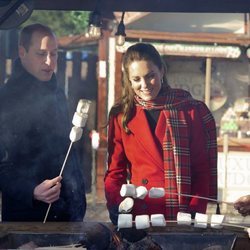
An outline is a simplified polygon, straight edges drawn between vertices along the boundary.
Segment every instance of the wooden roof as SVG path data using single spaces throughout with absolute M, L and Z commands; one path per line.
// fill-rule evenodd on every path
M 34 5 L 35 9 L 46 10 L 78 10 L 91 11 L 95 9 L 97 5 L 101 6 L 101 11 L 130 11 L 153 12 L 199 12 L 222 13 L 248 13 L 250 9 L 250 0 L 135 0 L 79 0 L 34 0 Z

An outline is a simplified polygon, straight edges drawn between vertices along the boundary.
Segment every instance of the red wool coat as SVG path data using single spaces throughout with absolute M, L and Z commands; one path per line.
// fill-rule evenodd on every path
M 107 201 L 107 206 L 110 211 L 114 208 L 119 206 L 120 202 L 125 198 L 120 196 L 120 191 L 122 184 L 126 183 L 128 168 L 131 173 L 131 182 L 137 186 L 145 186 L 148 190 L 152 187 L 164 187 L 168 186 L 167 180 L 164 176 L 163 147 L 163 140 L 166 130 L 166 120 L 164 111 L 161 111 L 155 131 L 155 135 L 152 135 L 144 110 L 139 106 L 136 107 L 135 115 L 128 124 L 128 126 L 131 132 L 128 136 L 122 128 L 121 119 L 121 114 L 111 117 L 109 124 L 108 139 L 109 143 L 108 152 L 108 169 L 105 176 L 105 193 Z M 201 119 L 197 113 L 197 109 L 194 107 L 185 111 L 185 116 L 189 118 L 186 121 L 188 129 L 188 135 L 190 154 L 190 166 L 191 188 L 190 194 L 198 196 L 209 197 L 210 174 L 209 167 L 209 155 L 206 149 L 206 141 L 203 126 Z M 152 214 L 159 213 L 164 214 L 166 219 L 176 219 L 177 210 L 184 211 L 181 208 L 171 212 L 171 207 L 167 206 L 165 198 L 150 198 L 147 196 L 144 200 L 136 199 L 132 212 L 134 216 L 142 214 Z M 196 212 L 205 213 L 206 209 L 207 201 L 202 199 L 184 197 L 187 207 L 186 212 Z

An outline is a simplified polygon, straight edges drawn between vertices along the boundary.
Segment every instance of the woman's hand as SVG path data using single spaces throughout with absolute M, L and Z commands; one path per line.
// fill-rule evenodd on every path
M 245 216 L 250 215 L 250 195 L 245 195 L 247 196 L 243 196 L 238 199 L 234 202 L 234 207 L 241 215 Z

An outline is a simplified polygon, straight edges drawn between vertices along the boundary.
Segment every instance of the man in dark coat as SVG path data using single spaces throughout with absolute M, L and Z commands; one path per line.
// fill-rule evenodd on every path
M 61 178 L 59 174 L 69 147 L 70 120 L 68 116 L 68 109 L 64 92 L 58 87 L 54 71 L 57 64 L 57 39 L 49 27 L 39 24 L 32 24 L 24 28 L 21 32 L 19 42 L 19 57 L 15 63 L 13 73 L 8 81 L 0 89 L 0 189 L 2 193 L 2 221 L 43 221 L 45 217 L 49 204 L 52 204 L 46 221 L 82 221 L 86 210 L 86 200 L 82 168 L 79 163 L 76 153 L 72 147 Z

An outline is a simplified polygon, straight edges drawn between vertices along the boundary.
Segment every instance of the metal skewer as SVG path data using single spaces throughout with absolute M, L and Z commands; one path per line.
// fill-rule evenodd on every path
M 248 227 L 237 224 L 229 223 L 225 222 L 219 223 L 213 222 L 213 224 L 219 224 L 217 225 L 232 227 L 242 229 L 246 232 L 247 232 L 248 228 Z M 176 220 L 165 220 L 166 224 L 171 223 L 178 223 L 178 221 Z M 189 222 L 191 223 L 195 223 L 195 219 L 193 219 Z M 136 224 L 135 220 L 133 220 L 132 223 L 135 224 Z
M 219 200 L 214 199 L 206 197 L 196 195 L 192 195 L 180 193 L 170 192 L 165 191 L 166 194 L 170 194 L 183 196 L 188 197 L 202 199 L 217 203 L 224 203 L 229 205 L 233 205 L 233 202 L 231 202 Z
M 72 147 L 73 142 L 71 142 L 68 149 L 67 153 L 62 166 L 61 169 L 59 176 L 62 176 L 63 171 L 66 164 L 67 159 L 69 155 L 70 151 Z M 51 207 L 51 203 L 50 203 L 47 210 L 46 214 L 44 218 L 43 223 L 45 223 L 47 219 L 47 217 L 49 213 Z

